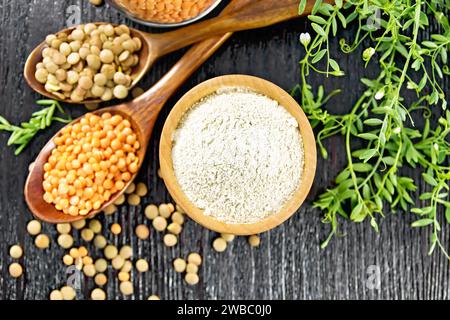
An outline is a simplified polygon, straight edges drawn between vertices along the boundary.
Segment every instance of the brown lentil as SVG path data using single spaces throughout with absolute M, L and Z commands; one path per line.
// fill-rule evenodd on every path
M 175 235 L 179 235 L 181 233 L 182 229 L 182 228 L 179 224 L 175 223 L 172 223 L 168 225 L 167 230 L 171 233 Z
M 224 240 L 228 242 L 232 242 L 234 240 L 235 236 L 231 234 L 226 234 L 222 233 L 221 236 Z
M 74 258 L 72 256 L 68 255 L 64 255 L 63 258 L 63 263 L 68 266 L 73 265 L 74 261 Z
M 195 264 L 195 265 L 200 266 L 202 262 L 202 260 L 201 256 L 197 253 L 190 253 L 187 260 L 189 264 L 190 263 Z
M 91 229 L 87 228 L 86 228 L 81 231 L 81 237 L 84 241 L 89 242 L 93 240 L 95 234 L 94 233 Z
M 35 239 L 35 243 L 36 247 L 40 249 L 44 249 L 48 248 L 50 244 L 50 240 L 48 236 L 44 234 L 38 234 Z
M 117 256 L 118 252 L 118 251 L 116 247 L 112 245 L 109 245 L 105 247 L 104 252 L 105 257 L 109 260 L 111 260 L 115 258 Z
M 133 193 L 128 196 L 128 204 L 131 206 L 138 206 L 140 204 L 141 200 L 141 199 L 138 195 Z
M 126 200 L 125 195 L 121 194 L 114 202 L 114 205 L 120 205 L 124 204 Z
M 63 296 L 60 290 L 54 290 L 52 291 L 51 292 L 49 298 L 51 300 L 63 300 Z
M 161 232 L 165 230 L 167 226 L 167 222 L 165 218 L 160 216 L 159 216 L 154 219 L 153 220 L 152 224 L 153 226 L 156 230 Z
M 111 100 L 113 95 L 117 98 L 124 98 L 128 95 L 128 91 L 133 79 L 131 75 L 134 67 L 139 64 L 139 52 L 142 46 L 141 40 L 137 38 L 131 38 L 129 28 L 123 24 L 120 28 L 115 28 L 111 25 L 96 25 L 91 23 L 84 25 L 79 25 L 70 33 L 60 33 L 56 35 L 48 35 L 45 42 L 47 46 L 42 51 L 43 60 L 36 67 L 35 77 L 37 81 L 43 84 L 48 92 L 52 93 L 61 99 L 69 98 L 76 102 L 88 101 L 92 98 L 99 98 L 104 101 Z M 119 82 L 112 77 L 116 72 L 120 72 L 122 76 Z M 101 4 L 102 0 L 89 0 Z M 111 86 L 107 83 L 111 79 Z
M 145 216 L 148 218 L 146 219 L 152 220 L 156 218 L 159 214 L 158 208 L 157 206 L 152 204 L 153 205 L 148 205 L 145 209 Z
M 146 225 L 142 224 L 136 227 L 135 232 L 138 238 L 142 240 L 144 240 L 148 239 L 149 235 L 150 235 L 150 231 L 148 227 Z
M 180 226 L 184 224 L 184 218 L 183 214 L 179 213 L 181 212 L 176 211 L 172 214 L 171 218 L 173 222 L 179 224 Z
M 84 265 L 83 269 L 83 273 L 88 277 L 94 277 L 96 273 L 96 271 L 94 265 L 90 264 L 86 264 L 88 265 Z
M 71 225 L 74 229 L 79 230 L 80 230 L 85 227 L 86 223 L 87 222 L 83 219 L 84 220 L 79 220 L 71 223 Z
M 137 184 L 135 192 L 139 197 L 143 197 L 148 194 L 148 189 L 146 185 L 142 182 Z
M 107 243 L 107 241 L 105 237 L 101 235 L 96 235 L 94 239 L 94 244 L 96 248 L 100 249 L 104 249 L 106 247 Z
M 71 225 L 68 223 L 65 223 L 61 224 L 57 224 L 56 227 L 57 231 L 61 234 L 66 234 L 70 233 L 71 229 Z
M 110 230 L 111 228 L 111 232 L 115 235 L 117 235 L 121 233 L 122 229 L 120 225 L 116 223 L 114 223 L 113 225 L 112 223 Z
M 181 258 L 178 258 L 174 260 L 173 265 L 176 272 L 181 273 L 185 271 L 187 265 L 185 260 Z
M 117 207 L 113 204 L 112 204 L 108 206 L 103 209 L 104 214 L 106 215 L 110 215 L 114 214 L 117 210 Z
M 29 234 L 34 236 L 39 234 L 41 231 L 42 227 L 40 222 L 36 220 L 32 220 L 28 222 L 27 227 L 27 231 Z
M 195 273 L 186 273 L 185 277 L 185 281 L 190 285 L 196 285 L 199 281 L 199 276 Z
M 227 243 L 223 238 L 219 237 L 220 238 L 216 238 L 213 242 L 213 247 L 216 252 L 223 252 L 225 251 L 227 247 Z
M 91 293 L 91 299 L 94 300 L 105 300 L 106 298 L 106 292 L 99 288 L 95 288 Z M 92 3 L 93 0 L 91 0 Z
M 149 266 L 147 261 L 143 259 L 140 259 L 136 261 L 136 268 L 139 272 L 143 273 L 148 271 L 149 270 Z
M 134 290 L 133 285 L 130 281 L 125 281 L 120 283 L 119 288 L 123 295 L 125 295 L 125 296 L 133 294 Z
M 15 259 L 17 259 L 21 258 L 23 254 L 23 250 L 20 245 L 12 245 L 9 251 L 10 256 Z
M 255 235 L 251 235 L 248 239 L 248 241 L 251 247 L 258 247 L 260 244 L 260 240 L 259 236 Z
M 76 292 L 75 291 L 72 287 L 68 286 L 63 286 L 60 291 L 62 295 L 64 300 L 74 300 L 76 296 Z
M 198 267 L 197 265 L 192 263 L 188 263 L 186 267 L 186 272 L 189 273 L 197 273 L 198 271 Z
M 126 260 L 121 270 L 121 272 L 125 272 L 129 273 L 132 269 L 133 267 L 132 263 L 128 260 Z
M 94 266 L 97 272 L 102 273 L 106 271 L 108 266 L 106 259 L 100 258 L 95 261 Z
M 125 281 L 129 281 L 130 279 L 130 274 L 127 272 L 125 272 L 121 271 L 120 273 L 119 271 L 118 277 L 119 281 L 123 282 Z
M 167 247 L 171 247 L 176 245 L 178 241 L 178 240 L 176 236 L 172 234 L 166 234 L 163 239 L 164 243 Z
M 90 220 L 88 226 L 89 224 L 89 229 L 91 229 L 95 234 L 99 234 L 101 232 L 102 228 L 102 226 L 99 220 L 93 219 L 94 220 Z
M 114 269 L 116 270 L 120 270 L 123 266 L 125 262 L 125 260 L 119 255 L 118 255 L 112 259 L 111 263 Z
M 94 279 L 95 284 L 99 286 L 104 286 L 107 282 L 107 277 L 106 275 L 102 273 L 97 273 Z
M 11 276 L 11 277 L 16 278 L 20 277 L 23 273 L 23 269 L 21 265 L 18 263 L 13 263 L 9 265 L 9 272 Z
M 68 234 L 62 234 L 58 236 L 57 241 L 60 247 L 65 248 L 63 249 L 67 249 L 71 247 L 72 247 L 74 241 L 72 236 Z
M 161 204 L 159 207 L 159 213 L 161 217 L 166 218 L 166 219 L 170 217 L 171 213 L 170 208 L 167 204 Z

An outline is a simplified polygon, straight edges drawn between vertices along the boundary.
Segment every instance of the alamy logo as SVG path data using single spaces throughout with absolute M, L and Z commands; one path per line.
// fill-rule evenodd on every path
M 67 18 L 66 23 L 67 27 L 70 27 L 81 24 L 81 16 L 82 12 L 80 6 L 74 5 L 72 5 L 67 8 L 66 13 Z

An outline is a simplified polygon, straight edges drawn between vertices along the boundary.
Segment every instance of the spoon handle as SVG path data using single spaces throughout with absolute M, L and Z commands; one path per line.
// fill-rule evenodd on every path
M 156 56 L 161 56 L 177 50 L 199 41 L 213 36 L 230 32 L 259 28 L 271 25 L 294 18 L 299 16 L 298 13 L 299 0 L 255 0 L 240 10 L 185 27 L 177 30 L 159 34 L 148 34 L 148 40 Z M 305 12 L 309 11 L 308 8 L 312 6 L 314 1 L 309 1 Z
M 141 126 L 146 131 L 142 133 L 147 137 L 150 136 L 155 122 L 160 111 L 166 102 L 174 93 L 184 81 L 190 77 L 194 71 L 205 62 L 233 33 L 228 33 L 223 35 L 214 37 L 203 41 L 193 47 L 151 88 L 139 97 L 130 102 L 129 108 L 130 112 L 135 119 L 140 122 Z M 228 6 L 224 9 L 223 14 L 239 10 L 255 0 L 232 0 Z

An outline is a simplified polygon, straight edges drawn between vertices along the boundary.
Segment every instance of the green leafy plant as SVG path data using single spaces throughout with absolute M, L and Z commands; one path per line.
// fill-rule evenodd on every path
M 4 117 L 0 116 L 0 131 L 7 131 L 11 133 L 10 137 L 8 141 L 7 146 L 16 145 L 15 155 L 20 154 L 38 132 L 49 127 L 53 121 L 64 123 L 67 123 L 71 121 L 70 116 L 66 119 L 56 116 L 58 112 L 63 115 L 66 113 L 58 102 L 53 100 L 40 100 L 36 103 L 41 106 L 47 106 L 47 107 L 32 114 L 31 118 L 28 122 L 24 122 L 19 126 L 10 124 Z
M 430 255 L 437 246 L 450 258 L 439 237 L 442 221 L 450 222 L 450 203 L 448 199 L 450 172 L 448 164 L 450 123 L 450 113 L 446 111 L 447 97 L 442 85 L 444 77 L 450 75 L 447 56 L 450 49 L 450 29 L 448 18 L 450 2 L 443 0 L 349 0 L 345 2 L 336 0 L 334 5 L 317 0 L 309 19 L 316 35 L 302 34 L 299 39 L 307 51 L 301 62 L 301 83 L 292 94 L 300 94 L 302 105 L 313 126 L 319 128 L 317 139 L 323 158 L 327 158 L 327 152 L 323 145 L 323 140 L 334 135 L 344 135 L 347 166 L 335 179 L 335 185 L 319 196 L 314 205 L 324 211 L 323 222 L 331 225 L 330 235 L 321 245 L 325 248 L 333 236 L 339 233 L 339 219 L 344 218 L 356 222 L 369 220 L 372 227 L 378 232 L 378 220 L 386 212 L 400 210 L 413 212 L 418 217 L 411 227 L 431 227 L 433 231 L 430 241 Z M 329 41 L 338 34 L 338 30 L 347 28 L 351 24 L 356 24 L 356 31 L 351 42 L 340 40 L 341 51 L 350 54 L 363 45 L 371 44 L 363 50 L 362 59 L 364 64 L 375 63 L 379 69 L 378 75 L 373 79 L 361 78 L 365 88 L 359 95 L 349 113 L 337 115 L 328 112 L 323 106 L 338 90 L 326 96 L 322 86 L 315 93 L 307 78 L 311 72 L 335 76 L 345 76 L 330 50 Z M 414 196 L 418 182 L 400 173 L 400 168 L 408 167 L 423 169 L 423 179 L 430 189 L 415 200 Z M 430 27 L 432 21 L 440 28 L 427 39 L 421 40 L 421 32 Z M 431 125 L 431 108 L 439 106 L 442 115 L 435 125 Z M 413 118 L 422 116 L 425 128 L 416 128 Z M 405 95 L 409 89 L 417 99 L 407 99 Z M 301 0 L 299 8 L 300 13 L 305 9 L 306 0 Z M 415 207 L 420 199 L 423 206 Z

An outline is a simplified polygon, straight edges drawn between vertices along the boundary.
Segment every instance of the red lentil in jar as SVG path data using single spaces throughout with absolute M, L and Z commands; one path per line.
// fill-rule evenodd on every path
M 81 215 L 85 216 L 94 210 L 98 210 L 117 192 L 123 190 L 134 174 L 138 169 L 139 159 L 137 153 L 140 147 L 136 134 L 133 130 L 129 121 L 121 116 L 103 112 L 102 116 L 87 114 L 78 122 L 63 128 L 61 132 L 54 140 L 56 147 L 52 152 L 44 166 L 44 175 L 43 188 L 45 192 L 44 199 L 47 203 L 53 204 L 56 209 L 73 216 Z
M 114 2 L 132 15 L 139 19 L 151 22 L 166 24 L 173 23 L 178 23 L 195 18 L 217 1 L 215 0 L 114 0 Z

